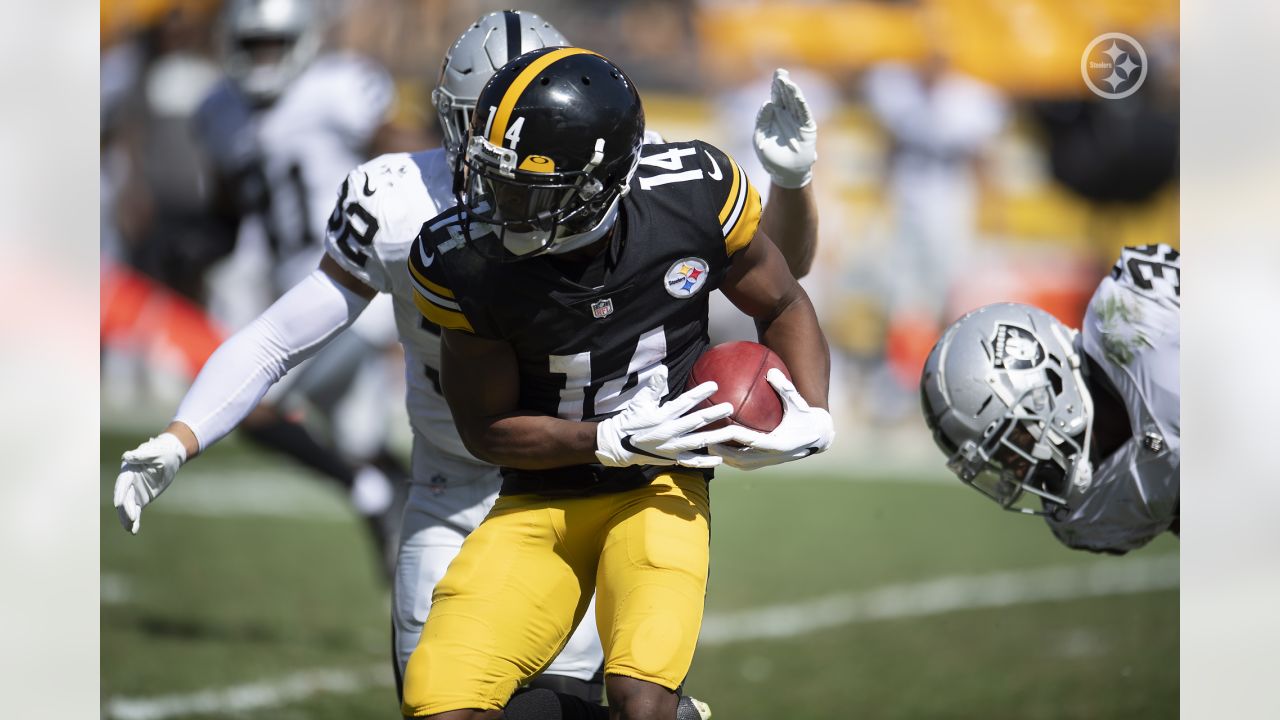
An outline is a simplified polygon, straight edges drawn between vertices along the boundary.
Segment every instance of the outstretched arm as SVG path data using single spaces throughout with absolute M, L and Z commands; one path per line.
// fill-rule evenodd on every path
M 226 340 L 209 358 L 178 408 L 175 418 L 159 435 L 124 455 L 113 498 L 125 528 L 135 533 L 139 530 L 141 509 L 169 486 L 180 465 L 232 431 L 258 404 L 269 388 L 292 368 L 321 349 L 360 315 L 375 292 L 325 257 L 318 269 L 293 287 L 249 325 Z
M 792 275 L 797 278 L 803 278 L 810 270 L 816 253 L 818 214 L 812 182 L 812 168 L 816 160 L 816 122 L 803 94 L 785 69 L 777 69 L 774 76 L 771 91 L 771 99 L 762 106 L 757 116 L 753 139 L 756 153 L 772 180 L 767 203 L 762 214 L 761 227 L 779 248 Z

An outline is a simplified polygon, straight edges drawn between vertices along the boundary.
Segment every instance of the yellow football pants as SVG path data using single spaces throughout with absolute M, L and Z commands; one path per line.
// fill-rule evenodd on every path
M 707 484 L 700 474 L 679 471 L 658 475 L 650 485 L 625 492 L 580 498 L 546 498 L 533 495 L 501 496 L 487 517 L 466 540 L 438 586 L 419 642 L 404 673 L 404 715 L 423 716 L 458 709 L 500 709 L 519 685 L 542 670 L 562 648 L 587 607 L 594 589 L 597 595 L 597 622 L 605 655 L 605 671 L 676 688 L 688 673 L 702 620 L 709 560 L 709 505 Z

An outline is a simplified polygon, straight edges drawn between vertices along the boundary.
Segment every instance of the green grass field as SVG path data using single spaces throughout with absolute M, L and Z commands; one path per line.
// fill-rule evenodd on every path
M 713 484 L 712 574 L 704 634 L 686 689 L 713 704 L 716 720 L 838 718 L 1175 718 L 1178 713 L 1178 643 L 1177 541 L 1169 536 L 1126 558 L 1098 557 L 1061 548 L 1037 519 L 1007 515 L 958 484 L 762 473 L 723 473 Z M 132 720 L 196 717 L 349 719 L 398 717 L 389 663 L 389 598 L 374 564 L 372 543 L 335 490 L 230 440 L 183 470 L 178 482 L 146 513 L 137 538 L 122 532 L 109 502 L 120 453 L 139 438 L 102 436 L 102 688 L 105 718 Z

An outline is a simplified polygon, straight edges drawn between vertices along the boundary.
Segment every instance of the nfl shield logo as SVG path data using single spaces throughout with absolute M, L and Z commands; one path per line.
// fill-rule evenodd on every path
M 591 305 L 592 314 L 594 318 L 601 319 L 610 315 L 613 311 L 613 306 L 611 298 L 606 298 L 593 302 Z

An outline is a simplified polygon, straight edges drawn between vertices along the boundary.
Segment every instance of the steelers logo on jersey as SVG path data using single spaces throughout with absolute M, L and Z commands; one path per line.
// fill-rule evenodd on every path
M 707 262 L 694 256 L 675 261 L 665 274 L 665 288 L 670 295 L 681 299 L 693 296 L 705 283 L 709 275 Z
M 1037 367 L 1046 359 L 1045 351 L 1037 339 L 1029 331 L 1016 326 L 1001 324 L 997 326 L 995 336 L 993 340 L 994 354 L 993 360 L 995 367 L 1007 370 L 1025 370 Z

